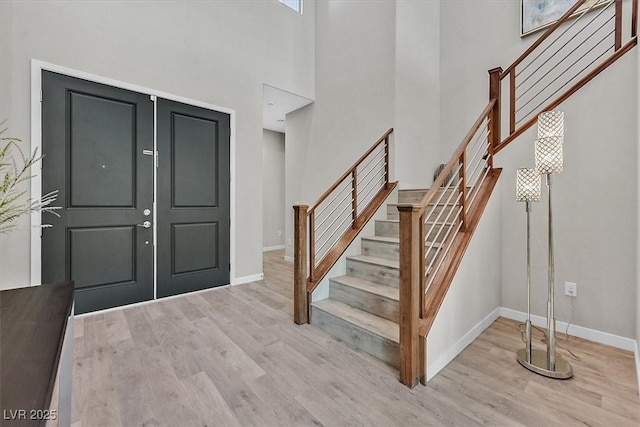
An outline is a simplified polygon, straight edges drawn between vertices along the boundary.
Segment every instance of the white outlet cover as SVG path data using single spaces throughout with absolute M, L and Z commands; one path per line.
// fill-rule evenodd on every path
M 565 282 L 565 295 L 568 296 L 573 297 L 577 297 L 577 284 L 573 282 Z

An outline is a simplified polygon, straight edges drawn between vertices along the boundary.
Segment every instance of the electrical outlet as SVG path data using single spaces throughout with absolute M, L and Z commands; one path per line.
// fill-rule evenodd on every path
M 280 237 L 282 236 L 282 232 L 280 229 L 277 233 L 277 236 Z
M 568 296 L 573 297 L 577 297 L 577 284 L 573 282 L 565 282 L 565 295 Z

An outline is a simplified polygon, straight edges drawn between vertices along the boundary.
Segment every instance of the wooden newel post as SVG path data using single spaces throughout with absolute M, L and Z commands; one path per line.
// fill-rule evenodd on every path
M 304 205 L 293 206 L 294 212 L 294 322 L 297 324 L 309 323 L 309 306 L 307 288 L 307 218 L 308 206 Z
M 499 67 L 489 70 L 489 100 L 495 99 L 496 101 L 490 114 L 489 129 L 490 132 L 489 137 L 489 164 L 490 168 L 493 168 L 493 159 L 494 149 L 501 143 L 501 75 L 503 71 L 501 67 Z M 514 112 L 510 112 L 511 115 Z
M 615 33 L 614 37 L 615 49 L 617 52 L 622 46 L 622 15 L 623 9 L 622 0 L 615 0 Z
M 419 330 L 421 274 L 420 268 L 421 264 L 421 253 L 420 246 L 422 242 L 420 223 L 420 206 L 411 204 L 400 204 L 398 208 L 400 219 L 400 266 L 399 298 L 400 358 L 400 381 L 405 385 L 412 388 L 418 383 L 423 372 L 420 368 L 420 347 Z
M 635 37 L 637 35 L 638 17 L 638 0 L 633 0 L 632 3 L 632 14 L 631 33 L 631 37 Z

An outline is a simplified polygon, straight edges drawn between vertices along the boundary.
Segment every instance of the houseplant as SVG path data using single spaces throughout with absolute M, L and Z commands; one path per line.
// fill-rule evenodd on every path
M 51 206 L 57 197 L 58 190 L 50 192 L 37 199 L 25 197 L 27 192 L 19 185 L 34 177 L 32 169 L 43 157 L 37 153 L 37 148 L 30 156 L 26 156 L 20 147 L 21 139 L 5 136 L 6 129 L 4 120 L 0 125 L 0 233 L 6 233 L 16 228 L 16 221 L 22 216 L 32 212 L 48 212 L 59 216 L 56 211 L 61 207 Z M 50 226 L 46 224 L 42 227 Z

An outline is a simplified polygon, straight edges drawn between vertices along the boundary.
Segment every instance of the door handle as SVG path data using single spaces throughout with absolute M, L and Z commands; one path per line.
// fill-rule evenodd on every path
M 137 224 L 138 227 L 149 228 L 151 227 L 151 222 L 149 221 L 145 221 L 141 224 Z

